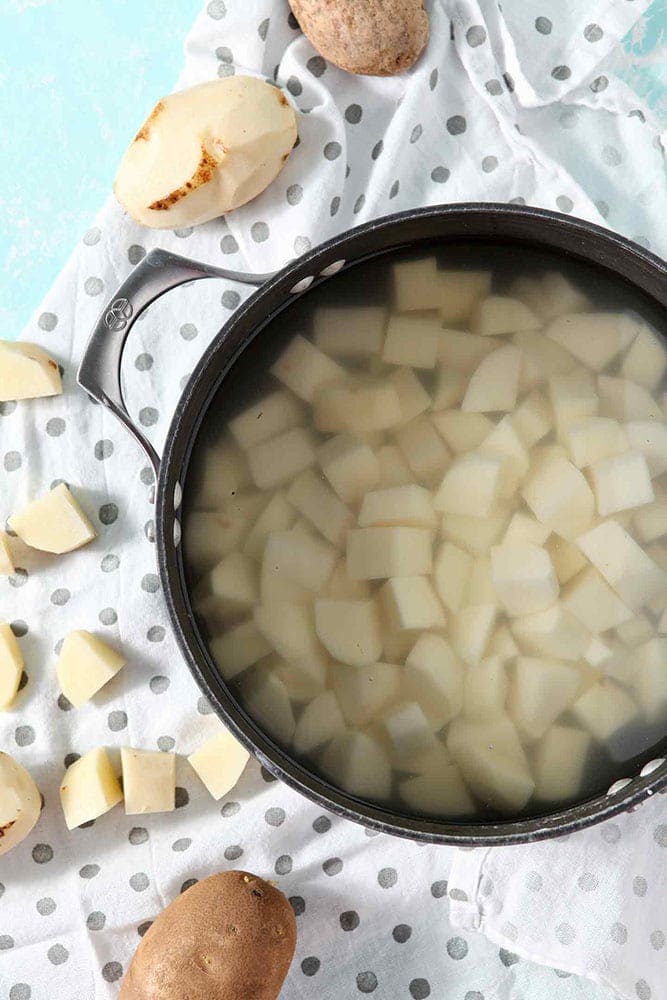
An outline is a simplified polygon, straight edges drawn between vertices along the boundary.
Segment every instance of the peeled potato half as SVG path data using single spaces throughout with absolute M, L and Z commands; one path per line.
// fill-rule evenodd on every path
M 208 221 L 244 204 L 262 192 L 278 174 L 288 157 L 297 137 L 295 113 L 281 90 L 255 77 L 239 76 L 212 81 L 172 94 L 158 102 L 138 132 L 122 159 L 114 186 L 117 199 L 136 221 L 153 228 L 170 228 L 197 225 Z

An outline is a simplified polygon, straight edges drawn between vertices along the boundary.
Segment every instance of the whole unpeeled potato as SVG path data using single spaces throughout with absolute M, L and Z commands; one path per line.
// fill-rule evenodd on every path
M 414 64 L 428 41 L 429 31 L 428 19 L 422 0 L 290 0 L 290 4 L 302 30 L 314 46 L 326 59 L 347 71 L 355 74 L 383 76 L 400 74 Z
M 0 855 L 5 854 L 21 842 L 30 832 L 39 818 L 41 809 L 41 798 L 40 793 L 29 772 L 8 754 L 0 752 Z
M 241 871 L 231 871 L 212 876 L 197 883 L 171 903 L 156 919 L 139 944 L 122 984 L 119 1000 L 251 1000 L 275 1000 L 287 974 L 296 946 L 296 921 L 290 904 L 281 892 L 257 876 Z
M 281 90 L 253 77 L 235 76 L 208 82 L 173 94 L 158 102 L 128 148 L 121 162 L 114 186 L 117 199 L 136 221 L 153 228 L 174 228 L 201 224 L 244 204 L 262 192 L 278 174 L 293 148 L 297 135 L 295 113 Z

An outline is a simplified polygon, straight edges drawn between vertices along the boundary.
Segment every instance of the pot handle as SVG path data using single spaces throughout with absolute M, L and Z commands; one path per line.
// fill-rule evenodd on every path
M 132 327 L 143 310 L 166 292 L 189 281 L 212 277 L 218 277 L 253 285 L 261 285 L 273 275 L 251 275 L 197 262 L 162 249 L 152 249 L 142 260 L 119 287 L 100 315 L 88 341 L 77 372 L 77 382 L 91 397 L 111 411 L 141 446 L 149 459 L 157 477 L 159 470 L 160 458 L 154 447 L 132 420 L 124 402 L 121 385 L 121 363 L 124 348 Z

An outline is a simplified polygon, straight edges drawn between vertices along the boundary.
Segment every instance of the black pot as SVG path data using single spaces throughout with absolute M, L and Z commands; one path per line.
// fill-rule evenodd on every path
M 667 310 L 667 268 L 664 262 L 632 242 L 589 223 L 533 208 L 478 204 L 465 204 L 416 210 L 377 220 L 333 239 L 296 260 L 274 276 L 246 276 L 192 261 L 161 250 L 152 250 L 133 271 L 104 310 L 91 337 L 78 372 L 79 385 L 115 413 L 147 453 L 157 473 L 157 550 L 162 583 L 177 640 L 197 683 L 223 721 L 271 773 L 327 809 L 372 828 L 422 841 L 473 846 L 525 843 L 577 830 L 632 808 L 654 793 L 667 789 L 667 761 L 663 758 L 628 765 L 606 794 L 536 817 L 494 822 L 435 821 L 400 813 L 359 800 L 341 791 L 293 759 L 258 728 L 231 693 L 217 669 L 200 634 L 188 597 L 180 543 L 180 516 L 182 493 L 192 447 L 208 405 L 237 357 L 276 315 L 302 294 L 335 273 L 362 260 L 429 241 L 445 245 L 463 241 L 500 241 L 559 253 L 566 260 L 595 264 L 618 282 L 638 289 L 662 318 Z M 218 333 L 189 380 L 174 415 L 161 459 L 125 410 L 120 385 L 120 363 L 126 338 L 139 313 L 163 293 L 188 281 L 207 277 L 223 277 L 263 286 L 244 303 Z M 667 736 L 655 753 L 667 753 Z

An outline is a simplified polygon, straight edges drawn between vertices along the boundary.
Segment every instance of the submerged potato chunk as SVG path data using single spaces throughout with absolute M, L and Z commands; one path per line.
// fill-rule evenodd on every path
M 252 620 L 248 620 L 220 635 L 214 637 L 209 644 L 211 654 L 225 679 L 231 679 L 268 654 L 272 652 L 272 646 L 258 629 Z
M 491 549 L 492 579 L 496 593 L 509 616 L 523 615 L 544 610 L 554 604 L 558 596 L 559 586 L 555 572 L 547 551 L 543 548 L 527 542 L 509 542 Z
M 377 526 L 405 526 L 429 528 L 436 528 L 436 518 L 432 497 L 429 491 L 415 484 L 401 486 L 368 492 L 364 497 L 358 519 L 360 527 Z
M 67 827 L 71 830 L 104 814 L 123 799 L 123 793 L 106 751 L 102 748 L 94 748 L 86 753 L 68 767 L 63 777 L 60 788 L 60 799 Z
M 385 619 L 393 630 L 443 628 L 446 624 L 443 608 L 428 578 L 424 576 L 404 576 L 389 579 L 380 590 L 380 600 L 384 611 Z
M 295 427 L 272 439 L 254 445 L 248 449 L 247 456 L 253 480 L 257 487 L 264 490 L 271 489 L 281 486 L 293 479 L 296 475 L 315 463 L 316 459 L 315 441 L 310 431 L 300 427 Z
M 440 302 L 440 296 L 439 273 L 437 269 L 437 263 L 434 257 L 399 262 L 393 265 L 392 271 L 395 308 L 400 313 L 414 311 L 420 311 L 439 308 Z
M 403 686 L 406 697 L 420 705 L 435 732 L 460 713 L 463 702 L 464 669 L 447 640 L 442 636 L 431 633 L 423 633 L 412 648 L 406 658 L 403 679 Z
M 390 763 L 379 742 L 366 733 L 359 731 L 350 731 L 335 738 L 326 749 L 321 760 L 321 767 L 324 774 L 350 794 L 364 799 L 381 800 L 389 797 L 391 786 L 391 768 Z
M 644 455 L 638 451 L 627 451 L 623 454 L 595 462 L 591 465 L 590 474 L 596 498 L 598 512 L 602 517 L 651 503 L 655 498 L 649 470 Z
M 386 331 L 382 359 L 386 364 L 422 369 L 434 369 L 437 360 L 440 324 L 436 317 L 391 316 Z
M 578 539 L 579 547 L 628 607 L 634 611 L 665 590 L 667 583 L 667 575 L 616 521 L 608 519 Z
M 254 721 L 281 745 L 287 746 L 291 743 L 296 725 L 291 701 L 285 684 L 275 673 L 258 670 L 243 678 L 240 689 L 243 703 Z
M 8 519 L 9 526 L 27 545 L 43 551 L 60 554 L 74 550 L 86 544 L 97 536 L 95 530 L 66 484 L 61 483 L 48 493 L 31 503 L 19 513 L 12 516 Z
M 619 731 L 636 719 L 638 712 L 638 707 L 634 700 L 621 687 L 611 680 L 604 680 L 585 691 L 572 706 L 572 711 L 578 722 L 599 742 L 604 742 L 612 738 Z
M 458 720 L 452 724 L 448 733 L 447 746 L 460 768 L 465 781 L 472 794 L 483 804 L 504 813 L 511 814 L 521 810 L 527 803 L 534 791 L 534 782 L 514 726 L 505 715 L 498 719 L 481 723 Z
M 403 702 L 386 713 L 383 718 L 382 725 L 391 745 L 396 760 L 401 761 L 428 750 L 435 745 L 435 738 L 431 727 L 420 705 L 415 702 Z
M 234 788 L 240 777 L 249 759 L 249 753 L 235 738 L 232 734 L 221 726 L 219 733 L 208 739 L 195 751 L 187 759 L 202 781 L 213 798 L 218 800 Z
M 296 335 L 272 367 L 271 371 L 281 382 L 301 399 L 312 404 L 319 390 L 328 384 L 345 378 L 346 370 L 331 359 L 301 335 Z
M 450 542 L 444 542 L 440 548 L 435 558 L 433 570 L 433 580 L 436 591 L 443 604 L 449 611 L 456 613 L 460 610 L 464 603 L 474 562 L 473 558 L 469 553 Z
M 432 564 L 432 554 L 431 550 L 432 532 L 427 529 L 407 527 L 373 527 L 349 530 L 347 541 L 347 566 L 350 577 L 354 580 L 367 580 L 407 576 L 416 576 L 430 573 Z
M 446 514 L 456 514 L 483 518 L 493 513 L 498 495 L 502 470 L 502 458 L 478 451 L 468 453 L 455 459 L 445 475 L 434 498 L 435 509 Z
M 562 314 L 550 322 L 545 329 L 545 335 L 563 346 L 578 360 L 596 371 L 601 371 L 623 350 L 631 343 L 637 333 L 637 324 L 633 319 L 622 314 L 612 313 Z
M 401 668 L 392 664 L 380 662 L 363 668 L 344 667 L 336 671 L 333 676 L 333 688 L 344 716 L 349 725 L 364 726 L 375 720 L 392 704 L 398 699 L 400 693 L 401 675 Z
M 535 330 L 541 328 L 541 321 L 525 303 L 517 299 L 496 295 L 492 295 L 480 302 L 473 311 L 470 328 L 473 333 L 488 336 L 507 335 L 523 330 Z
M 378 483 L 380 475 L 379 463 L 376 455 L 368 445 L 347 434 L 340 434 L 329 440 L 318 449 L 317 456 L 323 472 L 329 482 L 342 501 L 347 504 L 359 501 L 367 491 L 374 488 Z
M 495 350 L 483 360 L 470 379 L 467 390 L 461 405 L 462 410 L 483 413 L 496 411 L 509 412 L 513 410 L 516 404 L 519 378 L 522 356 L 520 351 L 512 345 L 506 345 Z
M 535 778 L 535 796 L 544 802 L 559 802 L 573 798 L 580 792 L 592 741 L 589 734 L 571 726 L 554 725 L 536 745 L 533 760 L 533 771 Z
M 407 463 L 417 479 L 429 485 L 438 483 L 450 461 L 449 451 L 428 416 L 422 415 L 415 418 L 400 428 L 396 434 L 396 441 Z
M 335 660 L 353 666 L 368 666 L 378 661 L 382 652 L 382 640 L 379 614 L 374 600 L 359 601 L 351 600 L 317 599 L 315 603 L 315 626 L 319 640 Z
M 88 700 L 115 675 L 125 664 L 125 658 L 97 637 L 84 630 L 76 630 L 66 635 L 55 667 L 62 692 L 74 707 L 78 707 Z
M 508 710 L 518 729 L 528 742 L 541 738 L 555 721 L 572 705 L 578 694 L 580 683 L 580 673 L 576 666 L 553 660 L 532 658 L 520 656 L 517 661 L 514 678 L 508 697 Z
M 299 718 L 295 730 L 293 744 L 295 752 L 299 754 L 307 754 L 312 753 L 336 737 L 344 733 L 346 725 L 334 691 L 324 691 L 313 699 L 306 707 Z
M 0 402 L 58 395 L 62 393 L 62 387 L 59 366 L 41 347 L 33 343 L 0 341 Z
M 301 425 L 305 422 L 304 409 L 295 396 L 284 390 L 279 390 L 265 397 L 236 417 L 229 421 L 229 430 L 239 446 L 246 449 L 275 437 L 292 428 Z
M 313 318 L 314 343 L 323 353 L 337 357 L 355 359 L 364 358 L 381 354 L 387 317 L 386 309 L 381 306 L 337 306 L 317 308 Z
M 470 317 L 476 303 L 489 294 L 491 286 L 491 274 L 486 271 L 465 271 L 447 270 L 438 272 L 437 279 L 440 293 L 439 306 L 441 320 L 445 324 L 454 324 L 465 323 Z
M 403 781 L 399 785 L 399 796 L 411 810 L 422 814 L 446 817 L 466 816 L 475 812 L 475 804 L 467 788 L 457 765 L 450 763 L 440 771 L 421 774 Z

